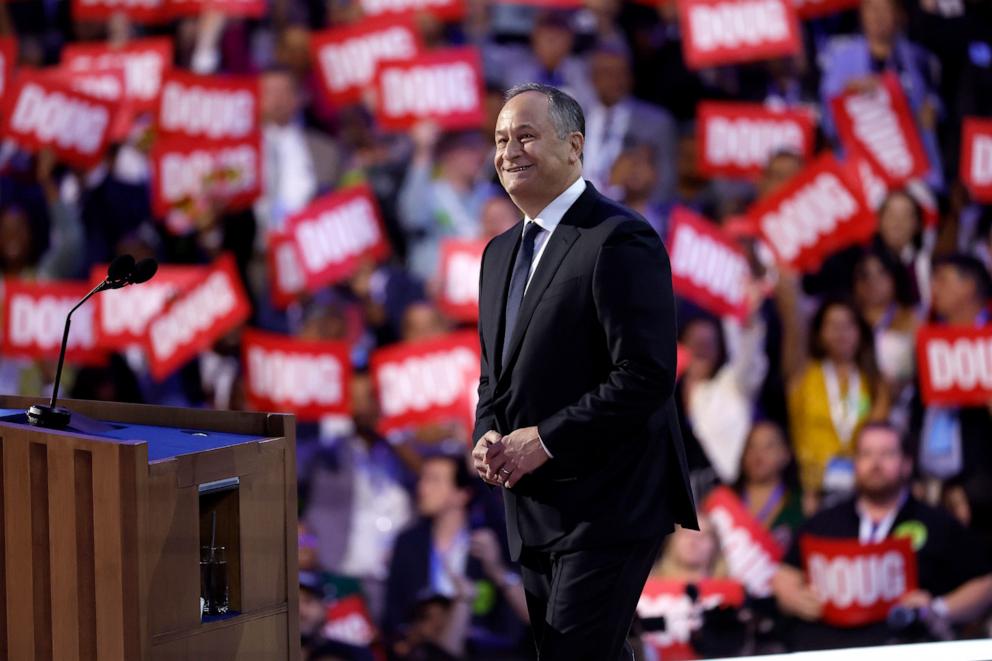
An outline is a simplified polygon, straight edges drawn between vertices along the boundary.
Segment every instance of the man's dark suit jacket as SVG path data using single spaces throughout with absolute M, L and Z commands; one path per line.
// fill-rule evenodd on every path
M 696 529 L 696 516 L 673 398 L 676 364 L 676 317 L 668 255 L 657 233 L 634 212 L 602 196 L 589 184 L 552 233 L 527 289 L 506 357 L 499 357 L 509 279 L 522 233 L 521 222 L 491 241 L 484 252 L 480 280 L 481 375 L 474 441 L 492 428 L 503 435 L 534 424 L 553 458 L 504 493 L 511 557 L 518 559 L 522 545 L 553 552 L 620 544 L 660 536 L 676 523 Z

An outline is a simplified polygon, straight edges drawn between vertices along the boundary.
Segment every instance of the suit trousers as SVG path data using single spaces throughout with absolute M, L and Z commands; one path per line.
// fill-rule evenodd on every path
M 630 661 L 633 657 L 632 650 L 626 642 L 637 604 L 647 578 L 658 556 L 665 534 L 656 538 L 608 547 L 559 552 L 538 550 L 524 546 L 520 558 L 521 574 L 539 661 Z

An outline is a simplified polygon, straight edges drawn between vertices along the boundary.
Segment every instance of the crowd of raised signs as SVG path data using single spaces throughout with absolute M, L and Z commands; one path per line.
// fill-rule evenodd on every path
M 992 211 L 992 7 L 975 0 L 11 0 L 0 3 L 0 261 L 3 272 L 0 393 L 50 393 L 65 313 L 123 252 L 162 262 L 154 281 L 97 296 L 75 314 L 63 390 L 75 397 L 185 406 L 290 411 L 298 416 L 302 630 L 305 658 L 528 658 L 530 646 L 519 578 L 504 557 L 502 502 L 466 473 L 479 367 L 477 322 L 478 268 L 486 241 L 516 224 L 521 216 L 497 184 L 491 135 L 505 89 L 530 81 L 560 86 L 581 102 L 586 114 L 585 177 L 600 190 L 639 211 L 667 242 L 681 315 L 677 400 L 704 531 L 673 534 L 645 590 L 634 632 L 639 658 L 668 659 L 843 643 L 850 631 L 872 632 L 864 641 L 987 635 L 992 524 Z M 852 459 L 860 429 L 883 420 L 901 437 L 914 466 L 895 524 L 863 536 L 851 498 L 861 486 Z M 816 609 L 787 608 L 774 589 L 780 561 L 801 568 L 817 587 Z M 970 610 L 958 599 L 929 603 L 963 586 L 974 587 Z M 794 635 L 802 614 L 824 626 L 819 636 Z

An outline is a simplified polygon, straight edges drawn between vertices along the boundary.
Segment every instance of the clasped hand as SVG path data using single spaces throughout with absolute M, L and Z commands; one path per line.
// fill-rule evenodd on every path
M 481 479 L 490 484 L 511 488 L 524 476 L 534 471 L 546 462 L 549 458 L 541 443 L 537 427 L 532 426 L 519 429 L 505 436 L 501 436 L 498 432 L 490 430 L 480 438 L 472 453 L 474 466 Z

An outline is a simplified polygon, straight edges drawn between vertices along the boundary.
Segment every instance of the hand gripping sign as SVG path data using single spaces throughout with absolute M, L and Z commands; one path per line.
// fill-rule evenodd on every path
M 349 412 L 349 393 L 351 370 L 349 345 L 345 342 L 329 341 L 310 341 L 253 330 L 243 333 L 242 352 L 248 402 L 252 410 L 283 411 L 295 414 L 301 421 L 316 421 L 328 414 L 345 414 Z
M 289 217 L 287 221 L 288 232 L 294 237 L 308 291 L 313 291 L 351 276 L 364 259 L 380 260 L 388 256 L 390 251 L 377 205 L 371 191 L 367 186 L 361 185 L 323 196 L 301 211 Z
M 678 0 L 680 23 L 683 40 L 683 54 L 688 67 L 694 69 L 794 55 L 799 52 L 801 45 L 798 20 L 791 0 Z
M 125 94 L 134 105 L 136 112 L 156 109 L 164 74 L 171 68 L 173 59 L 173 48 L 171 40 L 166 38 L 150 38 L 131 41 L 119 48 L 102 43 L 69 43 L 62 49 L 62 66 L 73 71 L 101 71 L 107 69 L 123 68 L 125 75 Z
M 663 631 L 644 633 L 644 640 L 657 650 L 660 659 L 693 659 L 697 657 L 691 643 L 691 636 L 703 625 L 698 612 L 721 608 L 740 608 L 744 605 L 745 591 L 738 581 L 723 579 L 704 579 L 694 584 L 695 592 L 686 581 L 661 578 L 649 578 L 646 582 L 636 608 L 637 616 L 642 619 L 664 618 L 665 626 Z
M 905 593 L 917 589 L 916 557 L 909 538 L 888 539 L 879 543 L 862 545 L 855 539 L 828 539 L 804 534 L 799 541 L 807 577 L 819 596 L 824 600 L 823 621 L 827 624 L 840 627 L 854 627 L 884 621 L 890 610 Z
M 205 76 L 173 71 L 166 74 L 161 93 L 157 117 L 160 132 L 166 136 L 183 136 L 199 140 L 244 139 L 260 131 L 259 80 L 253 76 Z
M 803 109 L 773 110 L 759 104 L 739 103 L 705 102 L 699 105 L 697 112 L 700 142 L 698 155 L 700 172 L 707 176 L 752 177 L 761 174 L 771 156 L 780 151 L 787 150 L 807 159 L 812 156 L 815 127 L 812 115 Z
M 115 112 L 113 104 L 74 90 L 66 83 L 43 73 L 21 71 L 5 100 L 2 124 L 2 133 L 15 140 L 19 145 L 31 150 L 50 146 L 61 160 L 81 168 L 89 168 L 100 162 L 108 144 Z
M 771 535 L 761 526 L 747 510 L 737 495 L 728 487 L 718 487 L 711 492 L 703 506 L 703 510 L 710 519 L 718 535 L 730 575 L 744 585 L 749 594 L 761 598 L 771 595 L 771 580 L 783 555 L 784 551 Z
M 244 138 L 224 140 L 198 140 L 184 137 L 162 138 L 156 140 L 150 155 L 152 169 L 151 186 L 153 213 L 161 218 L 171 210 L 205 197 L 222 201 L 227 210 L 248 209 L 262 192 L 262 157 L 261 134 L 255 133 Z
M 479 382 L 480 354 L 478 334 L 472 331 L 461 331 L 433 339 L 392 345 L 374 352 L 371 357 L 371 368 L 379 399 L 382 417 L 379 425 L 383 434 L 406 427 L 453 420 L 464 422 L 470 431 L 474 422 L 474 402 Z
M 670 246 L 673 285 L 676 293 L 718 316 L 732 316 L 742 321 L 746 317 L 748 304 L 746 286 L 750 277 L 750 269 L 743 251 L 710 222 L 682 207 L 676 207 L 672 214 Z
M 475 48 L 466 47 L 437 50 L 403 62 L 381 63 L 376 76 L 377 103 L 376 114 L 379 125 L 388 130 L 405 131 L 421 120 L 430 120 L 449 130 L 480 128 L 484 117 L 483 103 L 484 89 L 480 58 Z
M 833 99 L 831 105 L 840 137 L 845 148 L 862 153 L 881 175 L 890 187 L 897 187 L 914 178 L 919 178 L 927 173 L 930 166 L 912 113 L 898 78 L 894 73 L 882 74 L 880 85 L 870 92 L 849 92 Z
M 59 354 L 66 316 L 69 312 L 91 289 L 86 282 L 58 281 L 26 281 L 9 279 L 4 283 L 3 296 L 3 335 L 2 352 L 4 356 L 35 359 L 46 358 L 56 358 Z M 94 318 L 94 309 L 92 305 L 84 305 L 75 312 L 68 340 L 66 358 L 70 363 L 91 364 L 103 364 L 106 355 L 97 347 Z
M 376 69 L 381 61 L 405 61 L 418 55 L 421 51 L 419 34 L 412 20 L 404 17 L 385 17 L 376 19 L 365 20 L 356 24 L 315 33 L 311 37 L 311 49 L 312 61 L 331 103 L 342 105 L 359 101 L 364 90 L 374 86 Z
M 161 313 L 149 322 L 144 342 L 152 376 L 157 380 L 162 380 L 196 355 L 208 349 L 221 337 L 248 319 L 251 312 L 251 306 L 240 279 L 233 257 L 225 255 L 216 260 L 203 280 L 167 305 Z
M 779 261 L 805 272 L 816 270 L 824 258 L 844 247 L 868 240 L 875 231 L 876 216 L 870 211 L 862 197 L 859 184 L 853 180 L 848 169 L 837 162 L 832 155 L 825 154 L 812 163 L 780 189 L 751 208 L 747 214 Z
M 983 119 L 968 117 L 963 120 L 962 133 L 961 176 L 974 200 L 986 204 L 992 203 L 992 119 Z
M 992 400 L 992 327 L 953 327 L 929 325 L 921 328 L 917 335 L 917 362 L 920 367 L 919 377 L 923 400 L 927 405 L 982 406 Z
M 442 312 L 452 319 L 461 322 L 477 322 L 478 316 L 479 280 L 482 256 L 486 244 L 485 240 L 470 240 L 448 239 L 442 241 L 438 282 L 438 305 Z
M 203 266 L 184 266 L 163 264 L 158 267 L 154 280 L 139 285 L 106 291 L 91 301 L 96 319 L 96 345 L 103 349 L 120 351 L 143 342 L 149 321 L 160 313 L 170 300 L 203 280 L 210 268 Z M 105 266 L 97 265 L 91 271 L 90 286 L 95 286 L 105 279 L 107 270 Z

